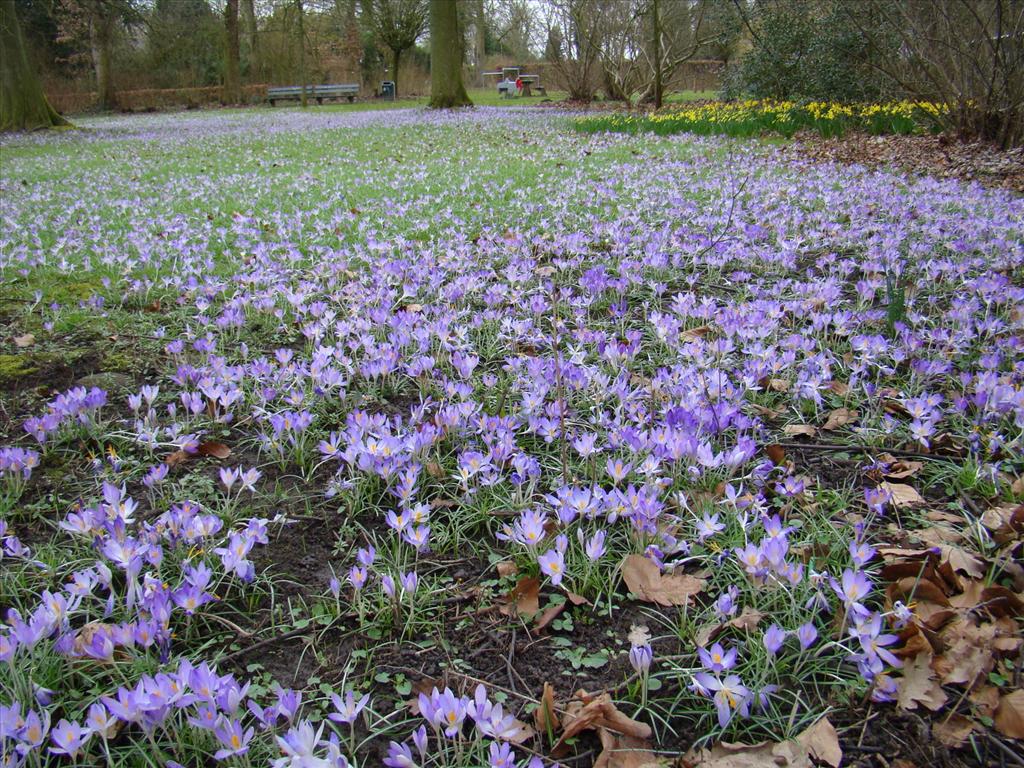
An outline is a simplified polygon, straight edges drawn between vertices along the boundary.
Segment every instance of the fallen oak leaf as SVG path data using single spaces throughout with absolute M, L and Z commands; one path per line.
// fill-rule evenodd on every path
M 728 622 L 728 626 L 747 631 L 755 629 L 764 616 L 764 614 L 746 605 L 739 615 Z
M 679 335 L 679 341 L 695 341 L 709 334 L 713 330 L 712 326 L 704 325 L 683 331 Z
M 791 424 L 783 426 L 783 432 L 789 436 L 801 436 L 814 437 L 817 433 L 817 429 L 811 425 L 803 424 Z
M 842 761 L 843 755 L 837 732 L 827 717 L 823 717 L 796 737 L 797 741 L 801 744 L 810 756 L 816 760 L 830 765 L 834 768 L 839 768 Z
M 642 601 L 655 603 L 662 606 L 685 605 L 692 601 L 693 597 L 701 592 L 706 585 L 706 580 L 685 574 L 664 575 L 654 562 L 642 555 L 634 554 L 626 556 L 621 566 L 622 575 L 630 592 Z
M 853 422 L 859 417 L 859 411 L 853 410 L 842 407 L 832 410 L 829 414 L 822 428 L 827 431 L 833 431 Z
M 975 725 L 973 721 L 962 715 L 955 713 L 932 727 L 932 732 L 939 742 L 947 747 L 955 749 L 963 746 L 967 738 L 974 729 Z
M 765 447 L 765 453 L 775 466 L 781 466 L 785 463 L 786 454 L 785 449 L 781 446 L 777 444 L 770 444 Z
M 191 456 L 191 454 L 185 451 L 179 449 L 168 455 L 164 460 L 165 463 L 172 468 L 179 466 L 187 462 Z
M 534 623 L 534 627 L 538 632 L 544 629 L 565 610 L 568 604 L 567 601 L 564 601 L 550 606 L 543 611 Z
M 994 717 L 994 726 L 997 731 L 1007 737 L 1017 739 L 1024 739 L 1024 689 L 1019 689 L 1009 694 L 1002 696 L 996 709 Z
M 31 333 L 27 333 L 22 335 L 14 337 L 13 341 L 18 348 L 25 348 L 35 344 L 35 336 Z
M 213 457 L 219 459 L 226 459 L 231 455 L 232 451 L 228 446 L 220 442 L 214 441 L 208 441 L 200 444 L 195 452 L 200 456 Z
M 920 703 L 932 711 L 937 711 L 946 703 L 947 697 L 937 680 L 935 674 L 931 668 L 932 654 L 923 650 L 903 667 L 903 676 L 898 680 L 899 690 L 897 703 L 900 708 L 907 710 L 914 710 Z
M 649 741 L 618 735 L 606 729 L 599 729 L 599 737 L 603 750 L 593 764 L 594 768 L 658 768 L 661 764 L 656 756 L 651 750 L 651 745 Z
M 900 483 L 893 483 L 886 481 L 880 484 L 881 488 L 888 492 L 890 500 L 894 507 L 899 508 L 910 508 L 924 503 L 925 501 L 914 487 Z
M 683 759 L 683 764 L 695 768 L 811 768 L 812 764 L 805 748 L 796 741 L 791 740 L 777 743 L 766 742 L 750 745 L 721 742 L 710 749 L 703 749 L 695 753 L 689 753 Z
M 523 577 L 517 583 L 513 589 L 506 603 L 499 608 L 500 612 L 508 616 L 512 616 L 514 612 L 523 617 L 533 617 L 539 610 L 539 593 L 540 583 L 538 577 Z
M 596 696 L 590 696 L 580 690 L 569 706 L 563 718 L 563 733 L 551 751 L 556 752 L 565 742 L 583 731 L 603 728 L 621 735 L 644 740 L 649 739 L 653 732 L 649 725 L 629 718 L 614 705 L 609 694 L 603 693 Z

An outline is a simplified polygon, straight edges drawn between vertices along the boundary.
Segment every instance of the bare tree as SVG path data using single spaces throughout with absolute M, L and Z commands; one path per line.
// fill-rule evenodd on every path
M 606 14 L 614 4 L 606 4 L 598 0 L 549 0 L 547 24 L 548 40 L 545 54 L 569 93 L 569 99 L 587 102 L 592 100 L 596 89 L 596 71 L 599 61 Z
M 1024 4 L 1016 0 L 905 0 L 896 4 L 885 0 L 865 0 L 846 9 L 852 19 L 869 41 L 872 55 L 869 61 L 914 98 L 944 102 L 952 106 L 947 123 L 963 137 L 978 137 L 994 141 L 1005 147 L 1021 145 L 1024 141 Z
M 600 60 L 606 92 L 610 98 L 626 100 L 637 95 L 641 101 L 651 101 L 658 109 L 663 105 L 664 92 L 681 66 L 695 56 L 701 48 L 718 40 L 723 32 L 706 23 L 707 10 L 716 0 L 625 0 L 607 5 L 600 34 Z
M 402 54 L 413 47 L 426 29 L 429 10 L 427 0 L 364 0 L 364 11 L 376 38 L 389 49 L 392 55 L 392 79 L 395 84 L 395 96 L 398 92 L 399 68 Z

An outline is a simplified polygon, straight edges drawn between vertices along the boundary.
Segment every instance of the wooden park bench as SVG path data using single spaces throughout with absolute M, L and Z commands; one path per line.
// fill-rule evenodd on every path
M 359 84 L 331 84 L 329 85 L 316 85 L 306 86 L 306 92 L 307 98 L 315 99 L 318 104 L 322 104 L 324 99 L 336 99 L 345 98 L 352 103 L 359 91 Z M 302 86 L 288 86 L 284 87 L 268 87 L 267 99 L 272 107 L 276 101 L 302 100 Z

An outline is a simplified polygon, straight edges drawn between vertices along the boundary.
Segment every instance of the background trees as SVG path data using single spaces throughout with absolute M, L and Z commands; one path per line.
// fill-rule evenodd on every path
M 204 88 L 227 104 L 259 98 L 262 85 L 359 81 L 367 94 L 378 89 L 381 80 L 394 80 L 402 93 L 425 93 L 433 47 L 434 72 L 444 71 L 452 92 L 432 95 L 439 103 L 463 101 L 455 72 L 482 88 L 486 71 L 519 64 L 541 75 L 549 89 L 565 90 L 572 99 L 588 102 L 596 97 L 660 106 L 669 91 L 698 87 L 693 73 L 718 70 L 726 73 L 720 84 L 723 97 L 856 101 L 904 97 L 953 104 L 948 125 L 964 136 L 980 136 L 1010 147 L 1024 141 L 1024 16 L 1020 0 L 524 0 L 447 0 L 434 34 L 429 31 L 431 0 L 7 0 L 18 12 L 28 68 L 40 73 L 44 90 L 61 103 L 70 92 L 75 107 L 117 108 L 119 90 Z M 183 96 L 176 101 L 192 104 L 192 95 Z
M 36 72 L 28 56 L 20 23 L 17 17 L 14 0 L 0 0 L 0 51 L 4 52 L 0 60 L 0 131 L 13 130 L 33 130 L 68 124 L 65 120 L 51 108 L 44 94 Z
M 364 13 L 369 26 L 378 40 L 389 49 L 391 56 L 390 78 L 395 84 L 395 92 L 398 93 L 400 64 L 402 55 L 414 46 L 425 30 L 429 13 L 427 0 L 363 0 Z

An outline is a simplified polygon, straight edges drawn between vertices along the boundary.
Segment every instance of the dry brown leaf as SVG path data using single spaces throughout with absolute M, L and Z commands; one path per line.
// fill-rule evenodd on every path
M 425 467 L 427 474 L 436 479 L 444 477 L 444 470 L 438 462 L 434 461 L 429 461 Z
M 226 445 L 220 442 L 214 441 L 208 441 L 200 444 L 197 449 L 196 453 L 201 456 L 213 457 L 219 459 L 226 459 L 232 454 L 231 449 Z
M 496 569 L 499 577 L 504 577 L 514 575 L 518 573 L 518 566 L 512 561 L 505 560 L 507 561 L 501 561 L 496 564 Z
M 167 465 L 173 468 L 181 465 L 188 461 L 191 455 L 187 452 L 183 450 L 177 450 L 168 455 L 164 460 Z
M 13 341 L 18 348 L 25 348 L 35 344 L 35 339 L 34 334 L 28 333 L 14 337 Z
M 534 625 L 535 630 L 540 631 L 544 629 L 565 610 L 568 604 L 567 602 L 563 602 L 549 606 L 537 619 Z
M 685 574 L 663 575 L 655 563 L 642 555 L 635 554 L 625 557 L 621 567 L 623 578 L 628 588 L 638 599 L 664 606 L 681 605 L 688 604 L 706 585 L 706 580 Z
M 764 742 L 753 745 L 722 743 L 716 745 L 709 750 L 705 749 L 684 758 L 684 764 L 699 768 L 811 768 L 812 764 L 805 748 L 797 742 L 793 740 L 779 743 Z
M 771 378 L 768 383 L 768 389 L 774 392 L 783 393 L 788 392 L 790 388 L 790 383 L 788 380 L 777 378 Z
M 679 334 L 679 341 L 694 341 L 708 335 L 713 330 L 712 326 L 706 325 L 701 326 L 686 330 Z
M 831 380 L 828 385 L 828 389 L 835 394 L 841 397 L 845 397 L 849 393 L 850 389 L 849 384 L 838 380 Z
M 940 546 L 942 557 L 955 570 L 966 574 L 976 579 L 983 579 L 987 571 L 985 564 L 980 558 L 965 550 L 954 546 Z
M 740 615 L 729 621 L 728 625 L 739 629 L 748 631 L 755 629 L 764 616 L 761 612 L 748 606 L 743 608 Z
M 1024 476 L 1016 478 L 1011 485 L 1011 491 L 1014 495 L 1019 496 L 1024 495 Z
M 594 768 L 658 768 L 661 764 L 656 756 L 651 750 L 651 745 L 649 741 L 627 737 L 615 734 L 605 729 L 599 729 L 599 736 L 602 747 L 602 751 L 593 764 Z
M 559 740 L 551 751 L 556 751 L 569 739 L 585 730 L 595 730 L 603 728 L 618 734 L 637 739 L 649 739 L 653 733 L 651 727 L 645 723 L 634 720 L 618 710 L 606 692 L 592 697 L 581 690 L 568 707 L 563 719 L 564 730 Z
M 1024 739 L 1024 689 L 1020 689 L 1001 697 L 994 716 L 994 725 L 996 730 L 1005 736 L 1015 739 Z
M 577 606 L 584 605 L 588 605 L 591 603 L 586 598 L 569 590 L 566 590 L 566 595 L 568 599 L 572 604 Z
M 991 717 L 998 706 L 1000 698 L 999 690 L 996 686 L 988 684 L 984 684 L 977 687 L 971 691 L 968 697 L 970 701 L 975 707 L 975 712 L 978 716 L 985 717 Z
M 791 424 L 783 426 L 783 433 L 790 436 L 804 436 L 813 437 L 817 434 L 817 430 L 814 426 L 806 424 Z
M 513 727 L 517 727 L 518 729 L 513 736 L 507 738 L 508 741 L 514 744 L 521 745 L 532 739 L 536 736 L 536 731 L 531 725 L 517 719 L 513 719 Z
M 750 404 L 755 413 L 767 420 L 772 421 L 781 417 L 785 412 L 756 404 Z
M 817 761 L 827 763 L 835 768 L 839 768 L 843 755 L 837 732 L 827 717 L 824 717 L 795 737 L 808 754 Z
M 858 411 L 842 407 L 832 410 L 829 414 L 822 428 L 824 430 L 833 431 L 853 422 L 860 416 Z
M 992 508 L 983 513 L 981 521 L 984 526 L 993 532 L 993 537 L 997 544 L 1004 544 L 1024 536 L 1024 505 L 1010 504 Z
M 785 449 L 781 446 L 777 444 L 770 444 L 765 447 L 765 453 L 775 466 L 781 466 L 785 463 L 786 454 Z
M 913 710 L 920 704 L 933 711 L 938 711 L 945 703 L 947 698 L 930 666 L 932 658 L 931 653 L 921 652 L 903 667 L 903 675 L 899 681 L 899 692 L 897 703 L 902 709 Z
M 959 618 L 941 632 L 945 650 L 933 663 L 933 670 L 940 676 L 943 684 L 960 684 L 970 688 L 992 670 L 995 663 L 990 645 L 996 633 L 995 625 L 988 623 L 978 626 L 963 618 Z
M 924 468 L 923 462 L 897 458 L 887 453 L 879 454 L 878 461 L 888 465 L 888 469 L 883 473 L 886 477 L 894 479 L 904 479 L 912 476 Z
M 534 720 L 537 731 L 550 737 L 561 727 L 555 704 L 553 686 L 549 683 L 545 682 L 539 704 L 534 713 Z
M 882 488 L 890 493 L 892 504 L 897 508 L 909 508 L 924 503 L 925 500 L 920 495 L 914 487 L 900 483 L 892 483 L 887 481 L 880 484 Z
M 534 616 L 539 610 L 539 593 L 540 583 L 538 577 L 524 577 L 519 580 L 509 596 L 508 601 L 500 607 L 499 611 L 505 615 L 510 616 L 514 613 L 527 618 Z
M 969 735 L 974 728 L 974 722 L 965 716 L 958 714 L 953 714 L 948 718 L 938 723 L 932 728 L 932 732 L 939 742 L 950 748 L 958 748 L 963 745 Z

